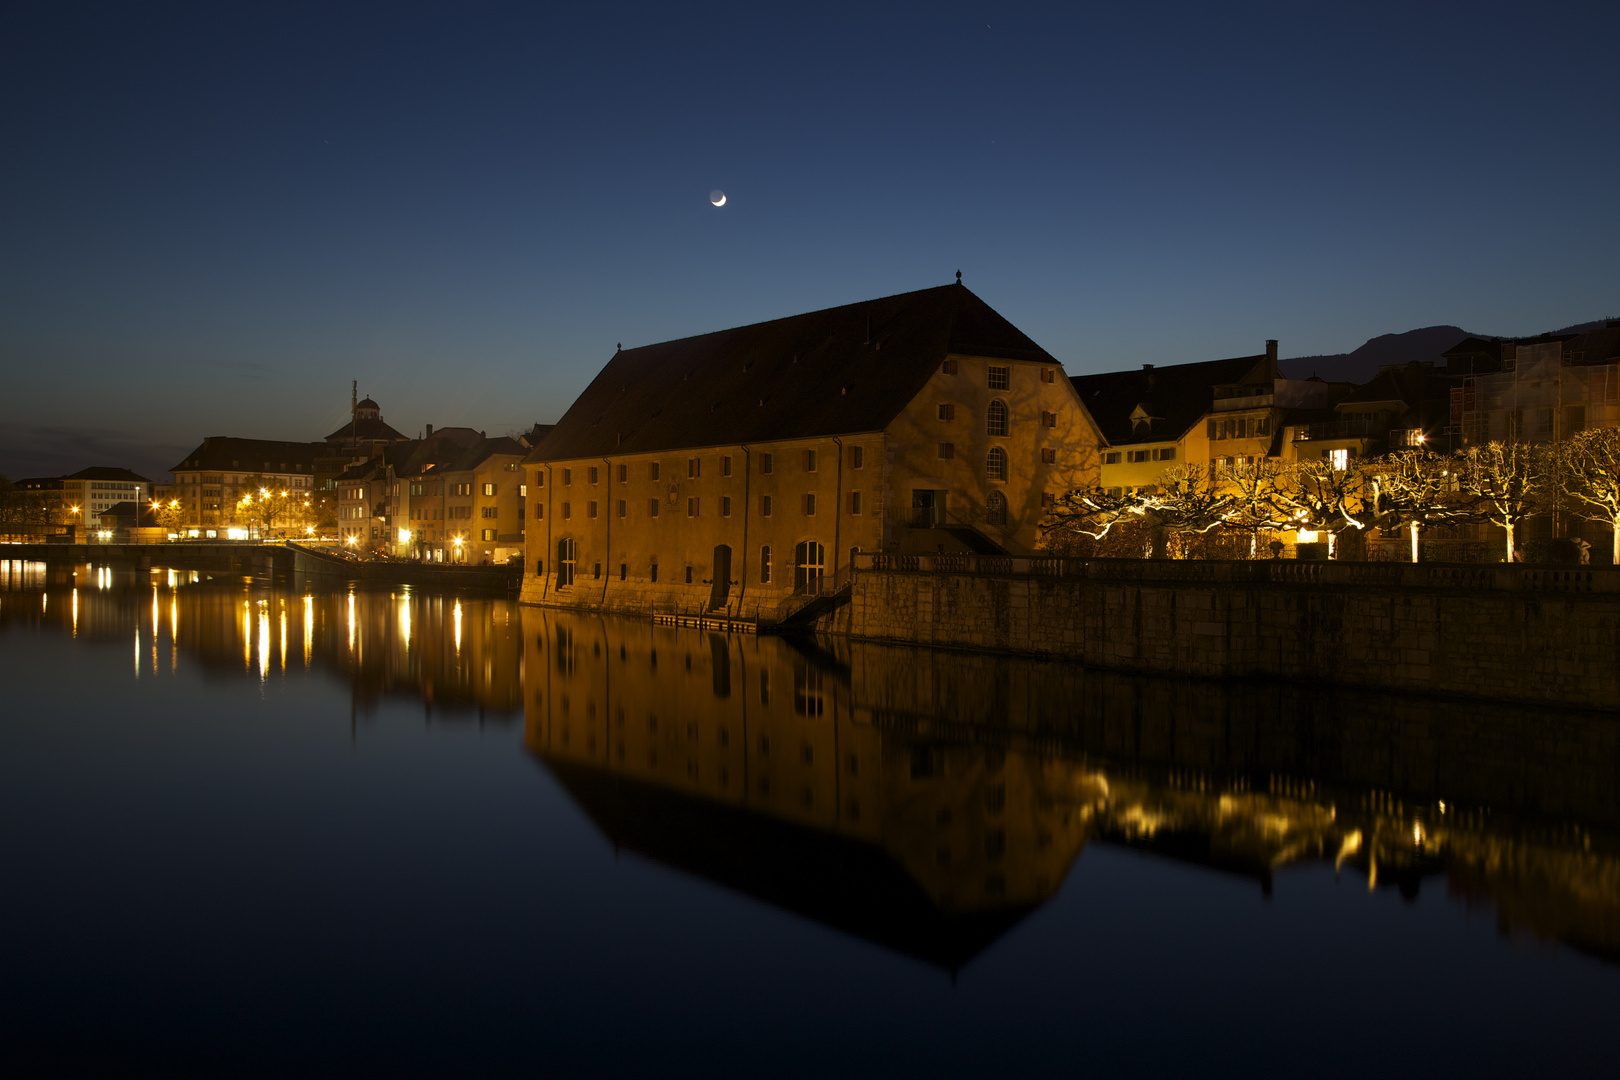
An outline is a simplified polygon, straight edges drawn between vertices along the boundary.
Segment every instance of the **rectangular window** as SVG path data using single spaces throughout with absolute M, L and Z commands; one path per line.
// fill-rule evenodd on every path
M 1145 450 L 1133 450 L 1128 453 L 1128 459 L 1132 464 L 1149 460 L 1149 451 Z
M 650 580 L 653 582 L 657 582 L 658 578 L 658 566 L 655 560 L 650 565 Z
M 526 498 L 527 490 L 527 484 L 520 484 L 518 493 L 521 498 Z M 398 495 L 398 486 L 396 483 L 393 494 Z
M 537 487 L 543 487 L 545 483 L 545 473 L 543 472 L 537 471 L 535 478 Z M 417 493 L 414 489 L 412 494 Z M 413 485 L 413 489 L 417 486 L 418 485 Z
M 1167 461 L 1175 460 L 1177 455 L 1177 451 L 1175 447 L 1160 448 L 1155 453 L 1155 460 Z
M 1056 424 L 1056 414 L 1053 412 L 1043 411 L 1041 414 L 1041 425 L 1050 428 L 1055 428 Z
M 698 516 L 698 507 L 699 509 L 698 497 L 688 497 L 687 504 L 687 515 L 689 518 Z
M 954 458 L 954 443 L 939 443 L 937 453 L 938 459 L 950 459 Z
M 620 572 L 620 580 L 623 581 L 627 580 L 627 563 L 621 563 L 619 568 Z
M 565 486 L 571 485 L 571 480 L 572 472 L 571 468 L 566 468 L 562 470 L 563 478 L 563 482 Z
M 566 520 L 571 518 L 571 503 L 567 502 L 562 502 L 562 517 Z
M 721 497 L 721 513 L 723 517 L 729 517 L 731 514 L 731 499 L 729 496 Z
M 494 506 L 486 506 L 480 508 L 480 516 L 485 519 L 498 517 L 499 508 Z
M 628 466 L 622 463 L 618 467 L 618 480 L 622 483 L 627 482 Z
M 685 583 L 689 584 L 693 583 L 693 567 L 689 566 L 685 566 Z
M 763 494 L 760 498 L 760 515 L 763 517 L 769 517 L 772 513 L 772 496 Z
M 859 446 L 855 446 L 850 448 L 851 469 L 859 469 L 863 468 L 864 462 L 864 448 Z
M 803 500 L 804 514 L 807 516 L 813 516 L 816 511 L 816 498 L 815 494 L 805 494 Z
M 658 481 L 660 478 L 660 462 L 650 462 L 648 465 L 648 478 L 652 481 Z
M 688 458 L 688 478 L 693 479 L 698 478 L 700 474 L 700 458 Z
M 862 513 L 862 493 L 858 491 L 854 491 L 850 493 L 850 515 L 858 515 Z
M 592 466 L 588 468 L 588 482 L 595 485 L 598 481 L 598 467 Z
M 496 495 L 496 483 L 485 483 L 483 486 L 483 495 L 492 497 Z
M 657 517 L 659 514 L 659 501 L 657 498 L 649 499 L 649 517 Z
M 1327 452 L 1327 456 L 1331 462 L 1331 468 L 1336 471 L 1343 471 L 1347 470 L 1349 458 L 1349 453 L 1348 449 L 1334 449 Z
M 545 506 L 541 503 L 537 503 L 535 506 L 535 518 L 538 520 L 543 520 L 545 515 Z
M 623 518 L 627 516 L 627 501 L 622 499 L 618 501 L 618 517 Z
M 1055 463 L 1056 459 L 1056 451 L 1052 448 L 1042 448 L 1041 453 L 1041 462 L 1049 464 Z
M 481 534 L 483 541 L 492 542 L 496 540 L 497 536 L 497 530 L 491 529 L 487 529 L 485 530 L 481 530 Z
M 594 519 L 598 516 L 598 502 L 594 500 L 588 501 L 588 517 Z
M 950 421 L 954 419 L 954 404 L 940 404 L 937 408 L 937 416 L 940 421 Z
M 728 455 L 722 457 L 722 475 L 728 477 L 732 475 L 732 458 Z
M 772 550 L 770 546 L 761 547 L 760 576 L 761 583 L 770 583 L 772 576 Z
M 990 389 L 1008 389 L 1010 385 L 1010 367 L 990 365 L 987 370 L 987 384 Z
M 1121 452 L 1107 452 L 1104 456 L 1104 465 L 1118 464 L 1121 460 Z
M 762 453 L 760 456 L 760 473 L 764 475 L 771 474 L 773 470 L 773 455 L 770 453 Z
M 953 375 L 957 373 L 958 369 L 958 362 L 953 359 L 943 361 L 941 369 L 944 374 Z
M 601 562 L 597 562 L 593 564 L 593 577 L 597 579 L 601 578 Z
M 804 471 L 811 472 L 817 471 L 817 451 L 813 449 L 806 449 L 803 454 L 803 463 Z
M 1041 382 L 1048 384 L 1055 383 L 1055 370 L 1050 368 L 1041 368 Z

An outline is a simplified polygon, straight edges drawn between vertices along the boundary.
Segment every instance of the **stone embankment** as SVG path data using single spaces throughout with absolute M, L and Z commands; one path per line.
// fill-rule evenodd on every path
M 1073 660 L 1096 668 L 1218 678 L 1267 677 L 1575 707 L 1620 709 L 1620 568 L 1272 561 L 1221 562 L 860 554 L 856 558 L 850 602 L 819 620 L 816 630 L 878 641 L 1026 654 Z

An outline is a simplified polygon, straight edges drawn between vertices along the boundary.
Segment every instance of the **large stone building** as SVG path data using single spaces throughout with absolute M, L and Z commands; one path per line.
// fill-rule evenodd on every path
M 705 612 L 768 622 L 788 616 L 806 598 L 836 586 L 849 567 L 851 551 L 1028 553 L 1039 543 L 1038 523 L 1053 495 L 1097 482 L 1099 434 L 1057 360 L 959 283 L 619 352 L 527 458 L 528 511 L 524 601 L 647 612 Z

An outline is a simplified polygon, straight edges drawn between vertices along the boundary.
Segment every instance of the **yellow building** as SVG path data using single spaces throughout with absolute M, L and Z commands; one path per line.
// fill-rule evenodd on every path
M 1266 352 L 1251 356 L 1172 366 L 1143 365 L 1141 369 L 1074 377 L 1073 383 L 1080 400 L 1096 421 L 1108 444 L 1103 450 L 1100 486 L 1115 490 L 1152 488 L 1167 469 L 1190 463 L 1219 472 L 1267 458 L 1292 457 L 1292 446 L 1284 437 L 1287 417 L 1301 411 L 1326 409 L 1349 387 L 1320 380 L 1287 380 L 1278 373 L 1277 341 L 1268 339 Z
M 524 602 L 648 612 L 687 612 L 774 622 L 846 581 L 851 551 L 1027 553 L 1039 543 L 1038 522 L 1053 495 L 1097 482 L 1099 435 L 1057 361 L 959 283 L 617 353 L 526 461 L 529 488 Z

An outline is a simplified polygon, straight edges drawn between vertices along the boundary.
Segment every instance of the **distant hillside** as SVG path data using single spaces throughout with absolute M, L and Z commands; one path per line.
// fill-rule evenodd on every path
M 1459 327 L 1448 325 L 1421 328 L 1398 334 L 1387 334 L 1372 338 L 1352 352 L 1284 359 L 1278 364 L 1285 377 L 1302 379 L 1317 375 L 1326 380 L 1363 383 L 1375 376 L 1382 365 L 1427 361 L 1441 363 L 1441 354 L 1471 335 Z
M 1278 364 L 1285 377 L 1301 379 L 1316 375 L 1329 381 L 1346 381 L 1360 384 L 1370 380 L 1383 365 L 1428 361 L 1441 365 L 1443 353 L 1469 336 L 1489 337 L 1506 335 L 1473 334 L 1451 324 L 1421 328 L 1398 334 L 1386 334 L 1371 339 L 1352 352 L 1282 359 Z M 1601 319 L 1568 326 L 1550 333 L 1571 334 L 1606 328 L 1606 320 Z

